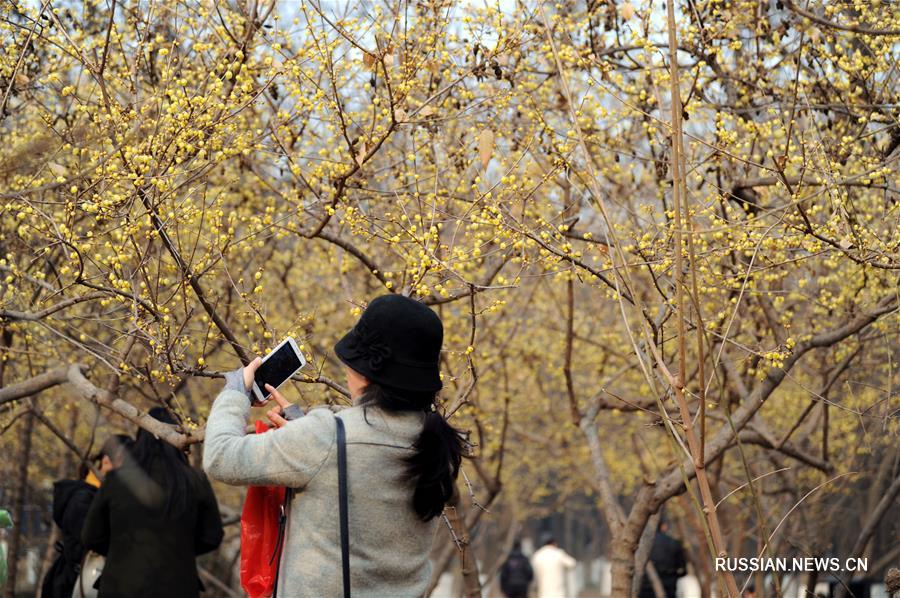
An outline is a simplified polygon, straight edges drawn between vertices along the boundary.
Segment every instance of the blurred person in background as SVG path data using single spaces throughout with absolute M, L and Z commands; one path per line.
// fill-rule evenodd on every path
M 107 475 L 89 510 L 82 534 L 83 546 L 107 557 L 98 585 L 100 598 L 125 598 L 195 598 L 203 588 L 197 571 L 196 556 L 216 549 L 222 541 L 223 529 L 215 495 L 205 475 L 191 467 L 182 451 L 156 437 L 145 429 L 139 429 L 132 451 L 132 458 Z M 155 407 L 148 412 L 154 419 L 167 424 L 176 424 L 175 418 L 163 407 Z
M 662 584 L 666 598 L 675 598 L 678 578 L 686 575 L 686 561 L 684 551 L 680 542 L 668 534 L 668 523 L 661 519 L 652 545 L 649 560 L 653 564 Z M 653 589 L 651 580 L 645 571 L 641 585 L 639 598 L 655 598 L 656 594 Z
M 86 517 L 101 481 L 97 478 L 86 462 L 79 464 L 78 479 L 64 479 L 54 482 L 52 512 L 53 520 L 60 529 L 62 538 L 54 544 L 58 554 L 44 578 L 41 593 L 42 598 L 70 598 L 79 576 L 84 558 L 87 552 L 82 543 L 81 536 Z M 123 464 L 132 441 L 131 437 L 126 435 L 112 435 L 104 444 L 94 459 L 98 464 L 101 475 L 105 475 Z
M 546 535 L 542 547 L 535 552 L 531 560 L 536 580 L 538 598 L 574 598 L 574 591 L 567 591 L 567 573 L 576 566 L 576 560 L 559 547 L 553 535 Z
M 529 586 L 533 578 L 533 570 L 528 559 L 523 553 L 521 547 L 521 541 L 516 540 L 509 555 L 501 568 L 500 583 L 501 590 L 507 598 L 527 598 Z

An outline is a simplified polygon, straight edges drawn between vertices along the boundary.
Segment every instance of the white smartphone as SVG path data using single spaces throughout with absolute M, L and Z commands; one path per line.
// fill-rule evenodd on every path
M 271 395 L 265 388 L 265 384 L 269 384 L 276 389 L 307 364 L 305 358 L 292 337 L 288 337 L 284 340 L 262 359 L 262 363 L 255 373 L 252 391 L 256 404 L 265 403 Z

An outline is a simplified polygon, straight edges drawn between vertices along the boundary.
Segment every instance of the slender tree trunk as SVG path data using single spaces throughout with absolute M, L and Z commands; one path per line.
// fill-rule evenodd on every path
M 886 491 L 876 507 L 871 513 L 848 557 L 859 557 L 863 554 L 872 538 L 881 520 L 888 511 L 900 494 L 900 476 L 898 476 Z M 845 573 L 840 576 L 840 580 L 844 583 L 836 587 L 835 598 L 846 598 L 847 594 L 847 588 L 845 584 L 849 582 L 853 577 L 853 573 Z
M 425 596 L 430 596 L 439 583 L 441 577 L 449 568 L 457 549 L 452 540 L 446 542 L 433 558 L 432 577 L 426 590 Z
M 649 574 L 649 570 L 647 566 L 655 535 L 656 530 L 662 513 L 658 512 L 653 514 L 645 527 L 635 554 L 635 573 L 632 585 L 632 598 L 637 598 L 643 581 L 644 576 Z
M 446 519 L 456 535 L 455 541 L 458 542 L 460 563 L 465 597 L 481 597 L 481 588 L 479 571 L 475 555 L 470 549 L 470 541 L 469 530 L 466 524 L 466 514 L 458 493 L 457 493 L 446 511 Z
M 452 561 L 454 556 L 459 550 L 455 542 L 451 540 L 437 554 L 433 560 L 435 564 L 432 570 L 432 576 L 424 596 L 429 596 L 437 586 L 441 576 L 447 569 Z M 500 491 L 499 483 L 489 484 L 489 493 L 483 508 L 473 508 L 465 519 L 460 519 L 460 523 L 464 525 L 466 534 L 475 527 L 484 512 L 490 508 Z M 457 494 L 450 506 L 461 504 L 461 499 Z M 450 510 L 448 508 L 448 519 Z
M 612 533 L 611 567 L 612 583 L 611 596 L 630 596 L 635 570 L 635 555 L 643 532 L 652 514 L 659 508 L 659 504 L 654 504 L 653 497 L 654 486 L 649 484 L 641 487 L 625 523 Z
M 31 453 L 31 449 L 34 420 L 33 414 L 29 411 L 19 424 L 20 428 L 20 450 L 16 475 L 15 490 L 15 497 L 13 515 L 16 524 L 13 528 L 10 540 L 8 558 L 8 578 L 4 598 L 14 598 L 16 585 L 18 580 L 19 558 L 24 539 L 22 534 L 23 526 L 23 515 L 27 499 L 28 469 Z
M 646 575 L 650 581 L 651 587 L 656 597 L 657 598 L 667 598 L 666 592 L 661 579 L 652 562 L 648 562 L 646 565 Z
M 716 505 L 706 471 L 705 397 L 704 393 L 703 338 L 701 327 L 697 328 L 700 389 L 699 398 L 699 433 L 695 433 L 693 421 L 684 394 L 686 382 L 686 305 L 684 300 L 682 222 L 682 209 L 687 228 L 692 228 L 688 193 L 685 186 L 685 165 L 683 148 L 682 117 L 683 109 L 680 96 L 674 2 L 670 0 L 667 4 L 667 23 L 670 59 L 671 107 L 672 141 L 671 162 L 673 182 L 672 193 L 675 205 L 675 237 L 676 249 L 675 270 L 678 342 L 679 357 L 677 383 L 673 385 L 677 404 L 684 426 L 684 432 L 694 466 L 696 478 L 715 556 L 725 556 L 727 552 L 716 512 Z M 696 267 L 693 245 L 693 232 L 687 242 L 693 294 L 697 298 Z M 733 575 L 727 572 L 720 572 L 720 576 L 730 595 L 737 597 L 738 591 Z
M 679 528 L 682 538 L 686 540 L 693 535 L 697 541 L 698 551 L 689 551 L 688 560 L 693 563 L 695 574 L 699 581 L 701 592 L 701 598 L 711 598 L 711 589 L 714 579 L 714 575 L 710 569 L 709 562 L 705 557 L 703 547 L 706 541 L 704 530 L 695 510 L 691 508 L 688 500 L 683 494 L 678 496 L 678 500 L 686 516 L 679 519 Z M 737 554 L 737 550 L 732 553 Z

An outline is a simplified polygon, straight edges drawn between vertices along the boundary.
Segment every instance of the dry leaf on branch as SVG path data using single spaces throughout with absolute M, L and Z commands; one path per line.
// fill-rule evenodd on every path
M 57 163 L 53 162 L 49 162 L 48 167 L 53 174 L 57 176 L 65 176 L 67 173 L 67 169 L 63 166 Z
M 478 153 L 481 163 L 483 169 L 487 167 L 492 157 L 495 137 L 493 132 L 489 129 L 485 129 L 479 134 L 478 141 Z

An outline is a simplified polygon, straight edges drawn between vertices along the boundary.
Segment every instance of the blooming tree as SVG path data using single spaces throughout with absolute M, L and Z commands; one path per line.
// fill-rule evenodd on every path
M 814 3 L 702 0 L 683 2 L 507 2 L 327 3 L 127 1 L 4 2 L 0 64 L 0 195 L 0 417 L 4 443 L 24 458 L 5 464 L 20 508 L 30 479 L 54 473 L 27 469 L 33 442 L 56 443 L 83 458 L 100 428 L 132 422 L 183 448 L 202 442 L 204 417 L 220 376 L 291 335 L 298 339 L 311 364 L 295 380 L 305 402 L 343 402 L 347 394 L 331 346 L 378 293 L 404 292 L 434 307 L 446 323 L 443 406 L 446 414 L 471 431 L 478 458 L 466 465 L 465 490 L 448 515 L 456 541 L 436 548 L 437 572 L 471 544 L 490 504 L 520 520 L 579 495 L 596 502 L 609 532 L 614 595 L 631 593 L 642 573 L 653 523 L 666 503 L 684 526 L 704 585 L 737 592 L 737 580 L 712 570 L 712 557 L 752 549 L 766 555 L 811 541 L 818 530 L 793 510 L 820 517 L 861 485 L 876 488 L 844 552 L 864 555 L 900 491 L 896 463 L 895 355 L 897 346 L 898 192 L 897 58 L 900 16 L 879 2 Z M 165 404 L 182 418 L 181 426 L 165 426 L 145 415 L 153 404 Z M 473 558 L 463 558 L 467 591 L 478 591 Z

